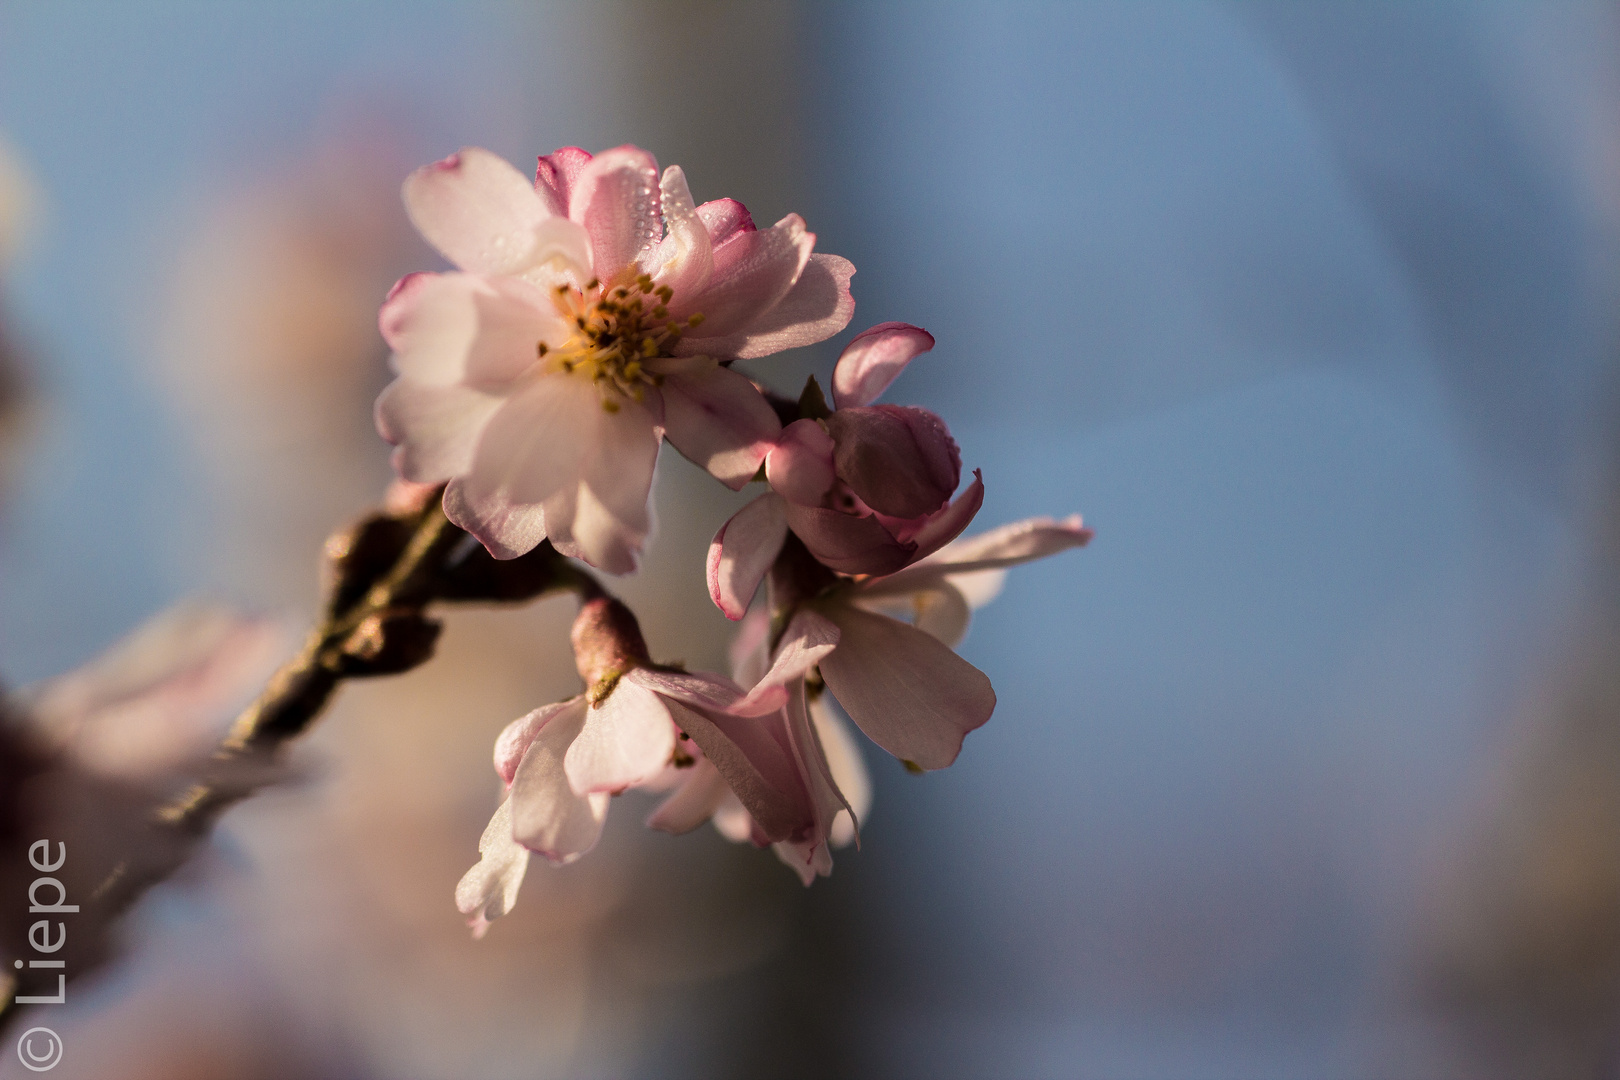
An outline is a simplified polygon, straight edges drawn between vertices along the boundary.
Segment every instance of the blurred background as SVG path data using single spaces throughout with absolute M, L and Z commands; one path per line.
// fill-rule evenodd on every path
M 1001 704 L 952 770 L 916 778 L 868 744 L 877 797 L 860 849 L 807 891 L 775 859 L 704 831 L 678 839 L 640 829 L 651 802 L 619 799 L 601 847 L 572 868 L 532 867 L 516 912 L 471 942 L 451 898 L 498 796 L 490 740 L 513 716 L 574 691 L 566 602 L 451 616 L 440 658 L 401 679 L 352 685 L 294 757 L 301 779 L 236 809 L 188 872 L 152 893 L 128 924 L 125 955 L 49 1014 L 67 1049 L 58 1076 L 111 1078 L 810 1077 L 1615 1077 L 1620 1070 L 1620 9 L 1610 4 L 1001 3 L 985 5 L 752 2 L 111 4 L 0 0 L 0 681 L 15 688 L 82 663 L 168 603 L 207 594 L 301 623 L 312 615 L 321 537 L 377 500 L 389 473 L 369 404 L 388 376 L 374 312 L 395 277 L 438 262 L 405 222 L 397 187 L 410 168 L 475 143 L 527 167 L 556 146 L 637 143 L 685 169 L 697 198 L 737 197 L 763 222 L 802 212 L 824 250 L 855 261 L 856 321 L 834 342 L 752 365 L 757 377 L 792 392 L 857 330 L 891 318 L 926 325 L 940 342 L 889 394 L 940 411 L 989 488 L 979 525 L 1079 510 L 1098 534 L 1090 548 L 1016 571 L 962 648 L 995 682 Z M 700 567 L 709 536 L 741 500 L 666 453 L 655 492 L 661 530 L 640 577 L 624 583 L 657 656 L 723 669 L 729 626 L 706 601 Z

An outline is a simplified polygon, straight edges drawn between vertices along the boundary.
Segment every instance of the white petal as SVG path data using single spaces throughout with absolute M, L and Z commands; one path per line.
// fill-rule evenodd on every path
M 375 410 L 376 425 L 383 438 L 396 446 L 391 460 L 396 473 L 404 479 L 423 484 L 440 484 L 470 469 L 479 436 L 504 399 L 466 386 L 422 383 L 403 375 L 390 384 L 377 399 Z
M 579 797 L 570 786 L 564 764 L 565 754 L 584 724 L 587 706 L 582 697 L 571 709 L 559 711 L 534 739 L 517 770 L 510 795 L 514 835 L 518 842 L 558 864 L 572 862 L 595 845 L 599 838 L 611 796 L 603 792 Z
M 595 414 L 601 410 L 596 388 L 584 379 L 561 373 L 539 376 L 521 387 L 489 420 L 480 439 L 466 481 L 469 496 L 480 497 L 498 492 L 513 504 L 538 504 L 553 494 L 578 484 L 589 456 L 600 451 L 595 444 Z
M 696 211 L 684 173 L 678 165 L 666 168 L 660 182 L 661 208 L 667 231 L 665 239 L 643 257 L 642 266 L 658 283 L 669 286 L 677 296 L 700 293 L 708 284 L 713 270 L 713 251 L 709 230 Z
M 677 737 L 668 708 L 659 695 L 623 678 L 605 700 L 588 708 L 581 732 L 566 753 L 566 772 L 574 791 L 580 795 L 596 792 L 617 793 L 644 781 L 661 771 L 671 758 Z
M 457 886 L 455 896 L 458 909 L 469 918 L 475 937 L 482 937 L 490 921 L 509 912 L 514 905 L 528 865 L 529 850 L 515 840 L 513 835 L 512 802 L 509 797 L 499 805 L 479 841 L 480 861 L 466 873 Z
M 486 278 L 468 274 L 415 274 L 398 282 L 379 312 L 379 327 L 394 352 L 392 366 L 400 374 L 424 383 L 464 383 L 497 393 L 534 367 L 540 341 L 559 344 L 566 339 L 567 329 L 542 291 L 516 278 Z
M 536 227 L 552 215 L 527 178 L 507 161 L 481 148 L 467 148 L 450 157 L 417 170 L 405 181 L 403 193 L 408 216 L 421 234 L 454 264 L 474 273 L 512 274 L 529 265 L 533 253 Z
M 657 165 L 651 154 L 632 146 L 623 146 L 598 154 L 582 167 L 570 186 L 569 217 L 583 226 L 589 235 L 594 272 L 605 282 L 612 279 L 662 236 Z

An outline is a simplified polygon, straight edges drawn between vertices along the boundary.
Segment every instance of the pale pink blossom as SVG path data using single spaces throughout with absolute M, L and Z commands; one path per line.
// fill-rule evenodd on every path
M 527 852 L 537 852 L 556 865 L 570 864 L 599 841 L 611 797 L 633 788 L 668 790 L 701 763 L 729 784 L 752 815 L 766 841 L 806 839 L 815 831 L 821 806 L 802 781 L 787 717 L 792 711 L 789 686 L 802 685 L 803 674 L 829 653 L 832 643 L 805 632 L 747 692 L 723 676 L 653 666 L 631 615 L 616 601 L 602 598 L 586 602 L 573 628 L 576 658 L 587 692 L 536 710 L 508 725 L 496 742 L 493 762 L 508 791 L 480 844 L 481 859 L 458 885 L 457 903 L 477 931 L 509 908 L 527 868 Z
M 647 496 L 661 438 L 735 489 L 753 477 L 780 431 L 779 420 L 753 384 L 724 364 L 820 341 L 844 328 L 854 308 L 847 286 L 854 267 L 839 257 L 812 253 L 815 238 L 796 214 L 760 231 L 740 203 L 725 199 L 696 206 L 678 166 L 659 172 L 651 154 L 627 145 L 594 156 L 570 147 L 541 159 L 535 184 L 489 152 L 472 148 L 416 172 L 405 184 L 405 203 L 415 225 L 462 272 L 411 275 L 394 288 L 379 317 L 398 377 L 377 401 L 378 428 L 395 447 L 394 467 L 407 481 L 447 484 L 445 512 L 500 557 L 516 557 L 548 537 L 558 549 L 616 574 L 634 569 L 651 526 Z
M 768 647 L 769 617 L 757 608 L 742 625 L 733 653 L 733 675 L 741 686 L 757 686 L 765 680 L 791 676 L 787 703 L 779 712 L 754 721 L 756 732 L 787 751 L 778 758 L 781 767 L 767 780 L 779 797 L 786 793 L 789 804 L 806 808 L 795 828 L 784 835 L 760 824 L 757 798 L 744 798 L 752 785 L 723 773 L 712 758 L 701 759 L 648 820 L 649 826 L 673 833 L 684 833 L 709 820 L 729 839 L 771 845 L 783 862 L 795 870 L 806 885 L 832 871 L 831 847 L 843 847 L 857 838 L 858 823 L 865 818 L 871 803 L 871 785 L 854 738 L 822 693 L 808 694 L 804 674 L 831 650 L 828 634 L 808 650 L 813 633 L 790 631 L 790 646 L 771 652 Z
M 837 572 L 854 575 L 891 573 L 938 550 L 965 529 L 983 502 L 983 484 L 978 471 L 966 491 L 952 500 L 961 476 L 960 454 L 942 419 L 921 408 L 871 404 L 915 357 L 931 349 L 935 339 L 921 328 L 902 323 L 884 323 L 859 334 L 841 354 L 833 379 L 835 409 L 823 417 L 806 417 L 787 425 L 765 458 L 765 472 L 772 489 L 743 508 L 717 532 L 709 552 L 708 577 L 712 599 L 729 618 L 740 619 L 790 528 L 820 563 Z

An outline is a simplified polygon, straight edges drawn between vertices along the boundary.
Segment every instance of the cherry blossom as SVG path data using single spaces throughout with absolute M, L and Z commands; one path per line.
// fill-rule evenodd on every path
M 774 782 L 810 810 L 806 827 L 777 839 L 751 809 L 758 800 L 743 800 L 736 784 L 708 759 L 698 761 L 676 790 L 649 818 L 648 826 L 674 833 L 685 833 L 710 819 L 727 839 L 771 845 L 783 862 L 795 870 L 806 885 L 832 871 L 831 847 L 844 847 L 856 838 L 858 822 L 864 819 L 871 802 L 870 781 L 851 733 L 821 693 L 808 694 L 804 676 L 812 659 L 819 659 L 831 651 L 827 633 L 813 654 L 803 647 L 808 634 L 794 633 L 791 648 L 776 650 L 774 657 L 768 647 L 769 617 L 759 608 L 742 624 L 733 653 L 733 674 L 741 686 L 756 686 L 765 679 L 792 676 L 787 704 L 773 716 L 760 718 L 759 726 L 788 751 Z
M 599 841 L 611 796 L 636 788 L 663 790 L 682 784 L 686 770 L 721 777 L 747 809 L 763 842 L 812 842 L 832 819 L 827 793 L 805 782 L 805 755 L 821 753 L 802 718 L 803 674 L 831 651 L 833 642 L 810 630 L 796 635 L 792 649 L 779 651 L 772 666 L 747 691 L 723 676 L 659 667 L 651 662 L 633 616 L 620 602 L 604 597 L 586 601 L 572 629 L 576 661 L 588 691 L 538 709 L 511 723 L 497 740 L 493 760 L 508 792 L 480 843 L 481 860 L 463 879 L 457 891 L 458 905 L 480 934 L 488 921 L 510 909 L 533 851 L 559 866 L 576 861 Z
M 822 340 L 845 327 L 854 308 L 847 286 L 854 267 L 839 257 L 812 253 L 815 237 L 795 213 L 762 230 L 734 199 L 694 205 L 683 171 L 673 165 L 660 175 L 651 153 L 628 145 L 594 155 L 569 147 L 541 159 L 534 185 L 503 159 L 473 148 L 417 171 L 404 185 L 405 206 L 418 229 L 460 272 L 410 275 L 394 287 L 379 316 L 397 377 L 377 401 L 377 421 L 401 478 L 420 483 L 447 483 L 445 513 L 503 559 L 521 555 L 548 537 L 557 549 L 617 574 L 633 570 L 652 526 L 647 497 L 661 439 L 737 489 L 755 474 L 780 431 L 780 421 L 753 384 L 726 365 Z

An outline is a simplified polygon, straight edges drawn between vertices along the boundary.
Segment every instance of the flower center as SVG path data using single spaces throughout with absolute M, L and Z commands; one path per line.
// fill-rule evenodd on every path
M 581 290 L 567 284 L 558 286 L 552 298 L 559 312 L 576 328 L 564 345 L 551 349 L 545 342 L 538 343 L 537 354 L 550 370 L 587 377 L 600 388 L 603 410 L 617 413 L 621 397 L 643 402 L 647 388 L 662 385 L 663 375 L 645 369 L 648 361 L 669 356 L 684 332 L 704 321 L 701 313 L 682 320 L 670 321 L 668 306 L 674 292 L 667 285 L 655 286 L 651 277 L 645 274 L 619 286 L 606 286 L 594 278 Z

